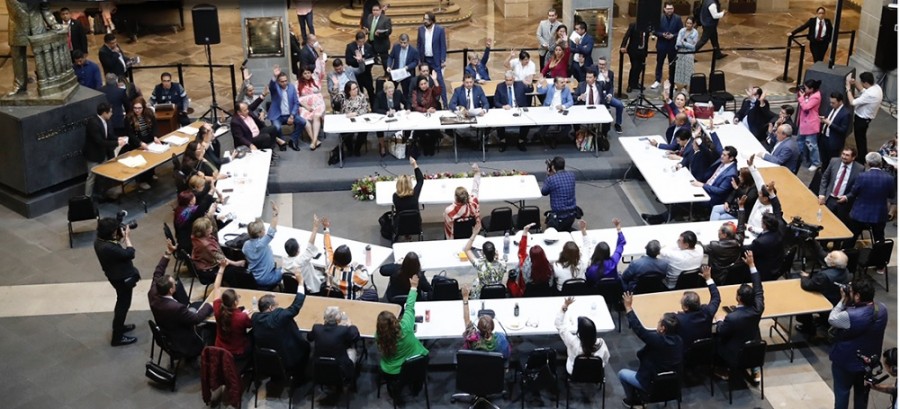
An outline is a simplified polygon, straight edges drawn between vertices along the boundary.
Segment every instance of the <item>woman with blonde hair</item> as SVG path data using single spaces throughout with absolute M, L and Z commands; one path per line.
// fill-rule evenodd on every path
M 477 162 L 471 166 L 474 172 L 473 184 L 471 194 L 462 186 L 456 188 L 454 203 L 446 207 L 444 213 L 444 222 L 445 238 L 449 240 L 454 239 L 454 223 L 457 219 L 480 218 L 480 205 L 478 199 L 481 175 Z
M 415 175 L 415 186 L 413 186 L 412 179 L 409 175 L 404 174 L 399 176 L 396 182 L 396 190 L 392 198 L 394 207 L 397 212 L 408 210 L 419 210 L 419 198 L 424 182 L 424 177 L 422 172 L 419 168 L 416 159 L 410 156 L 409 162 L 413 167 Z

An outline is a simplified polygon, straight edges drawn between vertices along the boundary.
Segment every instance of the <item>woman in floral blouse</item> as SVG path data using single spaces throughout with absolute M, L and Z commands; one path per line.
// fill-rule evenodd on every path
M 344 99 L 342 103 L 341 110 L 348 118 L 353 118 L 370 112 L 370 106 L 365 94 L 360 92 L 358 83 L 354 81 L 350 81 L 346 83 L 344 90 Z M 361 156 L 361 149 L 366 142 L 366 137 L 369 132 L 358 132 L 352 145 L 352 151 L 355 156 Z M 351 151 L 351 146 L 350 141 L 345 142 L 347 151 Z
M 324 59 L 325 54 L 320 52 L 320 58 L 316 60 L 316 67 L 306 66 L 301 69 L 301 76 L 297 84 L 300 106 L 299 110 L 301 116 L 311 124 L 312 132 L 310 135 L 310 149 L 314 150 L 322 143 L 317 139 L 322 125 L 322 120 L 326 107 L 324 98 L 321 92 L 321 81 L 325 78 Z
M 480 298 L 480 293 L 484 285 L 501 284 L 505 282 L 506 270 L 505 263 L 496 259 L 497 253 L 494 245 L 491 241 L 486 241 L 482 248 L 484 255 L 483 259 L 478 259 L 472 250 L 473 241 L 478 235 L 482 228 L 480 218 L 476 217 L 476 221 L 474 226 L 472 235 L 466 244 L 464 250 L 468 259 L 476 269 L 477 274 L 472 286 L 471 297 L 474 299 Z

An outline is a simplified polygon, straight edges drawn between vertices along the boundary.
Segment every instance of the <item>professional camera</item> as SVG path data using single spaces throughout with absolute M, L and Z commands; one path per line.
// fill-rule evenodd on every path
M 839 287 L 839 289 L 843 291 L 844 294 L 850 294 L 850 283 L 846 284 L 835 282 L 834 285 Z
M 552 163 L 553 159 L 546 159 L 545 162 L 547 169 L 548 172 L 552 172 L 553 170 L 553 165 Z
M 884 374 L 882 363 L 878 354 L 867 356 L 857 350 L 856 354 L 858 359 L 859 359 L 863 362 L 865 371 L 864 379 L 868 384 L 875 385 L 880 383 L 889 378 L 890 374 Z
M 134 230 L 138 228 L 138 224 L 135 220 L 127 224 L 124 221 L 125 217 L 127 217 L 128 213 L 126 210 L 119 210 L 116 215 L 116 219 L 119 224 L 121 229 L 129 228 L 130 230 Z
M 823 228 L 822 226 L 814 225 L 804 222 L 801 217 L 795 216 L 787 226 L 787 230 L 791 237 L 799 241 L 814 240 L 819 234 L 819 233 Z

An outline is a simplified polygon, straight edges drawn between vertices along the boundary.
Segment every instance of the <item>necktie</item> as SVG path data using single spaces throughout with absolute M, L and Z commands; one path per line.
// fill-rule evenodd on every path
M 820 20 L 818 26 L 816 40 L 822 40 L 823 36 L 824 26 L 824 21 Z
M 508 86 L 508 93 L 509 105 L 514 108 L 516 107 L 516 102 L 514 98 L 513 90 L 513 86 Z
M 830 124 L 834 119 L 837 113 L 839 108 L 837 109 L 832 109 L 828 117 L 828 123 L 825 124 L 825 127 L 823 133 L 826 137 L 830 137 Z
M 70 26 L 68 31 L 67 32 L 67 41 L 68 49 L 71 50 L 73 49 L 72 41 L 71 26 Z
M 314 47 L 311 46 L 309 47 L 312 53 L 315 57 L 317 60 L 318 58 L 318 54 Z
M 723 163 L 716 170 L 712 176 L 708 179 L 706 183 L 707 185 L 711 185 L 714 183 L 718 176 L 721 172 L 727 165 Z
M 589 93 L 588 100 L 588 105 L 594 105 L 594 88 L 593 86 L 589 86 L 588 89 L 588 95 Z
M 471 97 L 471 90 L 467 90 L 467 108 L 470 110 L 474 109 L 473 108 L 473 101 Z
M 369 39 L 370 41 L 374 41 L 375 33 L 377 25 L 378 17 L 374 17 L 372 23 L 369 33 Z
M 842 166 L 841 172 L 833 190 L 833 196 L 837 197 L 838 196 L 839 196 L 841 186 L 843 183 L 844 178 L 846 174 L 847 168 L 847 164 L 843 165 Z

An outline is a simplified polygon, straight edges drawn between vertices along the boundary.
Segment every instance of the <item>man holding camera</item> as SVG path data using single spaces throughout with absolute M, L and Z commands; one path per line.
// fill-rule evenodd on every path
M 133 289 L 140 278 L 139 272 L 132 263 L 135 256 L 135 251 L 130 240 L 130 227 L 120 225 L 120 221 L 114 218 L 103 218 L 98 221 L 97 236 L 94 245 L 95 252 L 106 277 L 115 290 L 117 297 L 114 313 L 111 346 L 117 346 L 128 345 L 136 342 L 137 338 L 125 334 L 135 329 L 135 324 L 125 324 L 126 315 L 131 304 Z M 121 247 L 124 242 L 125 248 Z
M 833 389 L 836 409 L 849 409 L 850 389 L 854 388 L 854 408 L 859 409 L 867 408 L 868 390 L 865 384 L 866 366 L 862 357 L 876 356 L 881 352 L 884 335 L 888 319 L 888 311 L 885 304 L 873 301 L 875 290 L 873 281 L 867 277 L 849 283 L 849 293 L 843 286 L 840 290 L 841 299 L 830 313 L 828 320 L 835 343 L 830 355 L 832 363 Z
M 565 159 L 557 155 L 551 160 L 546 161 L 548 169 L 548 176 L 540 190 L 543 196 L 550 196 L 551 210 L 547 215 L 546 226 L 555 228 L 559 231 L 571 231 L 573 222 L 576 218 L 577 207 L 575 193 L 575 179 L 574 174 L 565 170 Z

